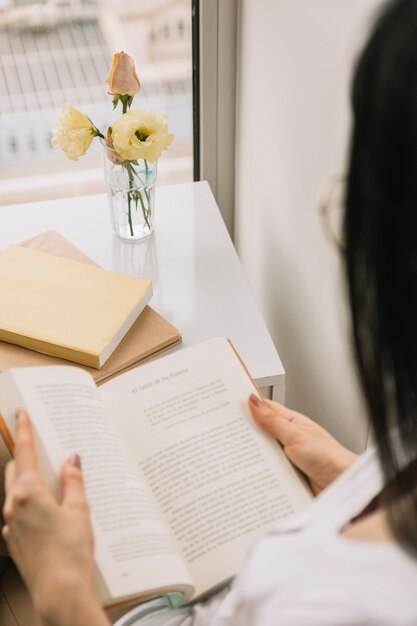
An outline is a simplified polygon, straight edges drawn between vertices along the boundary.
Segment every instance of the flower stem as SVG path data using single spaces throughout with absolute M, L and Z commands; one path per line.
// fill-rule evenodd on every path
M 92 131 L 91 131 L 94 137 L 97 136 L 103 139 L 104 139 L 104 136 L 94 124 L 90 118 L 90 117 L 87 116 L 87 118 L 90 122 L 92 126 Z
M 148 218 L 148 212 L 150 212 L 149 199 L 148 195 L 147 197 L 148 201 L 148 210 L 146 210 L 143 200 L 141 191 L 140 193 L 139 191 L 139 198 L 141 203 L 142 209 L 143 214 L 145 222 L 150 231 L 151 229 L 151 227 Z M 145 192 L 146 194 L 146 189 Z
M 133 225 L 132 221 L 131 200 L 131 189 L 132 189 L 134 185 L 134 181 L 130 166 L 126 166 L 126 168 L 128 173 L 129 183 L 129 190 L 127 195 L 128 199 L 128 221 L 130 230 L 130 234 L 133 238 L 134 234 Z
M 144 220 L 149 230 L 151 230 L 151 226 L 149 221 L 150 209 L 150 198 L 147 192 L 146 188 L 144 188 L 147 200 L 148 205 L 148 209 L 146 209 L 143 199 L 142 194 L 140 190 L 136 188 L 141 205 L 142 209 Z M 134 169 L 131 163 L 127 162 L 125 166 L 128 172 L 129 178 L 129 182 L 130 190 L 135 189 L 134 173 Z M 131 190 L 128 194 L 128 217 L 131 234 L 132 236 L 134 235 L 133 230 L 131 212 Z M 137 205 L 137 198 L 136 200 L 136 207 Z
M 148 182 L 149 167 L 146 159 L 144 159 L 145 168 L 146 172 L 146 185 Z M 147 188 L 145 187 L 144 189 L 148 204 L 149 209 L 150 211 L 150 194 Z

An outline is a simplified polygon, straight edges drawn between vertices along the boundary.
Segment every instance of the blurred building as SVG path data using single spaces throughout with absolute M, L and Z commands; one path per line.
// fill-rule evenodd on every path
M 26 0 L 0 0 L 0 179 L 64 171 L 76 173 L 80 168 L 101 168 L 99 146 L 94 148 L 75 165 L 50 146 L 51 126 L 59 116 L 62 104 L 67 101 L 87 113 L 97 127 L 104 129 L 121 111 L 112 112 L 111 97 L 107 93 L 105 82 L 114 52 L 124 50 L 133 56 L 142 86 L 133 106 L 168 113 L 170 129 L 176 137 L 164 160 L 168 180 L 190 180 L 192 175 L 192 113 L 191 10 L 189 0 L 121 0 L 111 2 L 107 0 L 49 0 L 35 2 Z M 162 179 L 164 168 L 162 162 L 160 170 Z

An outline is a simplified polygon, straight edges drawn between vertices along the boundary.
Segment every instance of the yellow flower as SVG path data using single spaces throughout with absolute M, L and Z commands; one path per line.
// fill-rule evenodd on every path
M 174 137 L 174 135 L 168 132 L 168 120 L 167 115 L 154 113 L 141 110 L 132 110 L 124 114 L 112 126 L 112 134 L 113 146 L 117 153 L 125 159 L 129 160 L 144 159 L 150 162 L 155 162 L 160 156 L 162 151 L 168 148 Z
M 112 95 L 128 95 L 132 97 L 136 95 L 140 88 L 140 83 L 135 68 L 134 61 L 129 55 L 122 51 L 114 55 L 113 61 L 106 82 Z
M 53 136 L 51 142 L 53 146 L 59 146 L 69 159 L 76 160 L 85 154 L 89 147 L 93 139 L 98 133 L 96 129 L 89 118 L 83 113 L 69 104 L 64 104 L 62 110 L 62 115 L 53 129 Z

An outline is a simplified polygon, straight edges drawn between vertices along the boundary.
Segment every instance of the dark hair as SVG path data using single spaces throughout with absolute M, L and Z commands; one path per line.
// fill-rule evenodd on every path
M 344 226 L 344 245 L 346 252 L 346 271 L 352 317 L 353 339 L 359 374 L 388 487 L 386 498 L 390 524 L 395 536 L 403 546 L 417 552 L 417 474 L 412 463 L 417 457 L 417 0 L 398 0 L 385 6 L 360 57 L 354 78 L 352 92 L 353 121 Z M 390 436 L 391 429 L 398 432 L 398 438 Z M 401 471 L 409 465 L 409 472 Z

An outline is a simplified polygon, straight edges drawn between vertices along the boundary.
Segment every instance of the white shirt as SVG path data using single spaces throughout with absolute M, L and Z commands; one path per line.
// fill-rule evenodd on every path
M 364 455 L 314 501 L 305 513 L 285 522 L 261 538 L 249 552 L 242 571 L 236 579 L 231 590 L 224 591 L 203 604 L 174 611 L 162 610 L 152 615 L 120 623 L 142 626 L 366 626 L 372 625 L 401 626 L 417 625 L 417 562 L 394 543 L 350 539 L 341 534 L 341 529 L 363 510 L 382 489 L 383 481 L 375 449 Z

